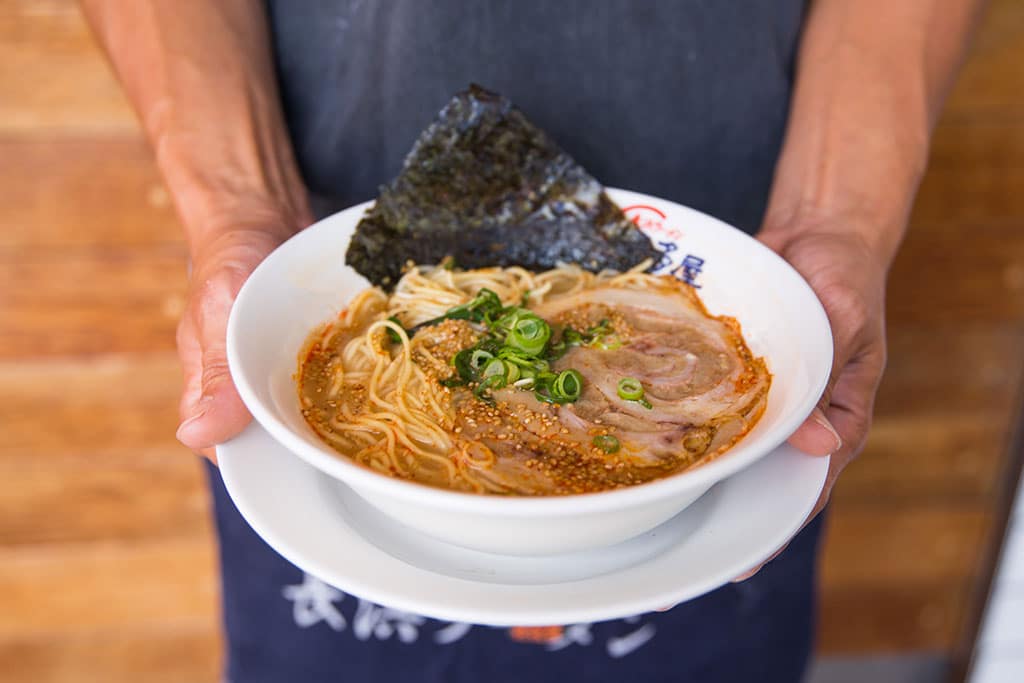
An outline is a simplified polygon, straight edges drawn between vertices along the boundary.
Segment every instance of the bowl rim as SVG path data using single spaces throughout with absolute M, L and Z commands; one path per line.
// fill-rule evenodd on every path
M 708 219 L 719 228 L 731 231 L 749 242 L 752 249 L 777 269 L 788 273 L 793 285 L 808 299 L 805 311 L 816 334 L 821 335 L 814 343 L 823 345 L 827 352 L 821 359 L 820 376 L 810 378 L 810 388 L 793 410 L 774 427 L 772 434 L 752 442 L 744 439 L 721 455 L 687 470 L 645 483 L 623 488 L 589 493 L 546 496 L 501 496 L 449 490 L 382 474 L 356 463 L 326 446 L 314 446 L 298 435 L 261 400 L 242 362 L 239 349 L 243 339 L 252 339 L 240 333 L 243 315 L 263 274 L 271 270 L 278 261 L 287 260 L 297 243 L 307 239 L 310 231 L 321 230 L 341 213 L 365 211 L 374 200 L 359 203 L 323 218 L 288 239 L 261 262 L 239 290 L 229 315 L 226 344 L 229 372 L 241 398 L 253 417 L 281 445 L 317 469 L 351 486 L 362 495 L 372 493 L 409 503 L 442 509 L 494 516 L 532 517 L 570 515 L 643 505 L 698 487 L 706 488 L 755 462 L 780 446 L 812 412 L 827 386 L 833 360 L 834 342 L 828 317 L 817 296 L 803 277 L 783 258 L 750 235 L 714 217 L 676 202 L 617 188 L 606 188 L 610 195 L 618 194 L 670 204 Z

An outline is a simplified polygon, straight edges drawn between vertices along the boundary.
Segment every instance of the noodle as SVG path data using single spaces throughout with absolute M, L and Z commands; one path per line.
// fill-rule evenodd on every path
M 455 489 L 495 493 L 524 492 L 503 482 L 509 472 L 525 481 L 547 475 L 549 463 L 573 457 L 580 472 L 613 470 L 606 488 L 663 476 L 670 465 L 659 468 L 646 465 L 634 453 L 624 452 L 617 462 L 630 464 L 640 474 L 620 473 L 605 461 L 590 463 L 588 454 L 555 438 L 582 421 L 559 424 L 552 406 L 510 412 L 501 419 L 515 417 L 515 427 L 489 436 L 505 450 L 519 451 L 518 439 L 532 439 L 534 452 L 546 454 L 544 461 L 526 458 L 510 463 L 485 440 L 464 437 L 461 431 L 496 421 L 495 409 L 473 399 L 467 390 L 455 390 L 440 383 L 453 372 L 450 362 L 456 352 L 474 345 L 481 334 L 479 327 L 462 320 L 435 321 L 451 309 L 471 302 L 485 288 L 495 293 L 503 306 L 538 306 L 600 286 L 650 291 L 665 287 L 665 279 L 645 272 L 648 262 L 624 273 L 592 273 L 570 264 L 537 274 L 518 267 L 461 271 L 439 266 L 414 266 L 400 279 L 390 297 L 375 287 L 357 294 L 336 321 L 321 331 L 300 369 L 300 392 L 304 416 L 316 432 L 336 450 L 377 471 Z M 432 324 L 411 337 L 407 331 L 430 320 Z

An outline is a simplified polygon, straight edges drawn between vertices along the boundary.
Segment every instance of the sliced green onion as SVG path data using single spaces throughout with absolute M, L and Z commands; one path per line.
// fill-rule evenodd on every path
M 384 328 L 391 343 L 401 343 L 401 336 L 392 328 L 389 326 Z M 396 316 L 390 316 L 387 320 L 403 328 L 402 324 Z
M 582 392 L 583 382 L 581 374 L 577 371 L 573 369 L 562 371 L 556 378 L 551 385 L 551 394 L 557 398 L 572 402 L 577 400 Z
M 474 348 L 482 349 L 490 353 L 495 356 L 498 356 L 501 351 L 505 348 L 500 341 L 492 338 L 488 338 L 479 342 Z
M 452 359 L 451 364 L 456 370 L 457 374 L 464 384 L 473 381 L 476 375 L 476 370 L 471 366 L 470 359 L 475 349 L 469 348 L 458 352 Z
M 485 323 L 487 330 L 486 337 L 470 348 L 461 350 L 452 357 L 451 364 L 456 370 L 456 375 L 441 382 L 446 386 L 474 385 L 474 394 L 482 400 L 493 402 L 489 391 L 508 386 L 533 391 L 539 400 L 560 405 L 578 400 L 583 390 L 583 376 L 574 368 L 555 373 L 551 369 L 551 362 L 564 354 L 567 344 L 564 338 L 551 344 L 552 328 L 547 322 L 526 308 L 515 306 L 500 307 L 500 298 L 491 290 L 481 289 L 477 299 L 448 311 L 448 317 L 463 318 Z M 577 331 L 568 335 L 569 340 L 590 342 Z
M 528 310 L 519 307 L 511 306 L 501 310 L 498 316 L 490 326 L 492 333 L 496 334 L 503 338 L 509 334 L 519 320 L 526 315 L 532 315 Z
M 502 347 L 497 354 L 498 357 L 511 363 L 525 367 L 532 367 L 536 360 L 530 357 L 518 350 L 507 347 Z
M 537 389 L 534 393 L 535 397 L 540 401 L 546 403 L 561 405 L 568 402 L 557 398 L 546 392 L 541 389 Z
M 622 343 L 614 338 L 610 341 L 606 339 L 612 331 L 609 321 L 605 318 L 597 325 L 590 327 L 584 334 L 568 326 L 563 330 L 559 341 L 550 345 L 548 357 L 552 359 L 559 359 L 571 346 L 585 346 L 599 348 L 603 350 L 612 350 L 621 347 Z
M 482 322 L 490 319 L 502 311 L 502 304 L 497 294 L 490 289 L 482 288 L 474 299 L 464 304 L 449 309 L 442 315 L 419 324 L 407 332 L 411 336 L 424 327 L 436 325 L 448 319 L 467 320 L 474 322 Z
M 477 348 L 471 351 L 469 363 L 473 370 L 478 372 L 486 366 L 494 357 L 495 355 L 483 349 Z
M 599 324 L 588 329 L 586 335 L 595 341 L 601 337 L 607 335 L 611 330 L 609 319 L 604 319 L 599 322 Z
M 535 373 L 542 372 L 547 372 L 550 368 L 550 364 L 544 359 L 527 356 L 520 351 L 516 349 L 505 347 L 498 352 L 496 356 L 509 363 L 518 366 L 524 374 L 526 370 L 531 370 Z
M 535 315 L 527 315 L 516 320 L 508 334 L 506 344 L 527 354 L 535 356 L 540 354 L 544 349 L 551 335 L 551 328 L 545 321 Z
M 617 392 L 620 398 L 625 400 L 638 401 L 643 399 L 645 393 L 642 385 L 637 379 L 630 377 L 625 377 L 619 380 L 617 387 Z
M 481 381 L 474 391 L 474 395 L 478 398 L 488 403 L 494 403 L 493 399 L 490 394 L 490 390 L 503 388 L 506 384 L 504 376 L 494 375 Z
M 565 354 L 569 347 L 563 338 L 556 342 L 549 343 L 547 351 L 545 355 L 548 360 L 558 360 Z
M 527 366 L 513 365 L 519 369 L 520 375 L 521 378 L 525 378 L 536 379 L 538 371 L 535 367 L 531 366 Z
M 505 373 L 505 379 L 508 384 L 512 384 L 521 378 L 521 368 L 517 365 L 505 362 L 503 362 Z
M 573 328 L 566 328 L 563 333 L 562 338 L 566 344 L 573 345 L 579 345 L 585 342 L 583 335 Z
M 598 435 L 593 438 L 592 444 L 609 454 L 618 452 L 620 448 L 620 442 L 615 436 L 609 435 Z
M 545 386 L 549 385 L 557 378 L 557 374 L 546 370 L 538 371 L 536 378 L 537 382 Z
M 497 376 L 505 377 L 507 373 L 505 362 L 497 358 L 493 358 L 485 365 L 482 375 L 483 378 L 487 378 Z
M 466 305 L 472 315 L 472 319 L 479 321 L 484 314 L 495 314 L 501 310 L 502 306 L 500 299 L 494 291 L 486 288 L 481 288 L 475 298 Z

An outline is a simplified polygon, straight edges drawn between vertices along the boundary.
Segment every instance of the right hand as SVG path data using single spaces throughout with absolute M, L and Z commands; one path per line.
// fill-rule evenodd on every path
M 298 223 L 266 219 L 237 221 L 230 228 L 216 231 L 209 241 L 193 249 L 193 263 L 185 310 L 177 328 L 177 346 L 184 373 L 184 386 L 179 408 L 181 421 L 176 436 L 184 445 L 216 462 L 214 447 L 240 433 L 251 419 L 230 377 L 226 354 L 226 336 L 228 317 L 235 298 L 247 278 L 265 257 L 292 234 L 296 228 L 310 224 L 305 216 Z

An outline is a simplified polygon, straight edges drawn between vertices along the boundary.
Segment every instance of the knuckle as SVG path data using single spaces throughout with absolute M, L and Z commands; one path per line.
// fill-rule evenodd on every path
M 870 413 L 858 413 L 852 415 L 850 419 L 850 433 L 849 444 L 851 454 L 855 456 L 860 454 L 864 449 L 872 421 Z
M 847 323 L 854 322 L 858 328 L 872 317 L 873 307 L 864 294 L 860 290 L 845 283 L 835 283 L 823 287 L 821 291 L 821 298 L 825 303 L 831 317 L 836 318 Z
M 227 360 L 221 354 L 214 357 L 204 357 L 202 367 L 200 383 L 202 387 L 206 388 L 230 376 Z

